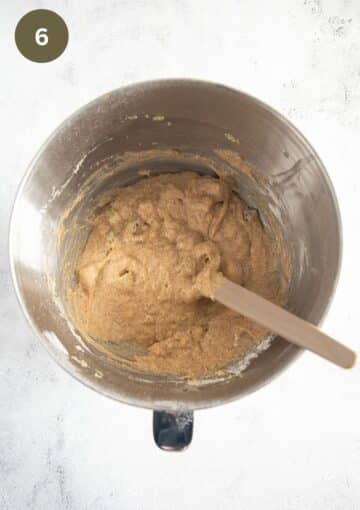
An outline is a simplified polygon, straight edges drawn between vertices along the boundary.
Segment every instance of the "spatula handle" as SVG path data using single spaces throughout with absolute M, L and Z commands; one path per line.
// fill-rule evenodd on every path
M 215 291 L 215 299 L 230 308 L 238 312 L 283 337 L 292 343 L 307 349 L 344 368 L 350 368 L 354 366 L 356 361 L 356 353 L 344 345 L 327 335 L 311 324 L 239 285 L 227 280 L 225 280 Z

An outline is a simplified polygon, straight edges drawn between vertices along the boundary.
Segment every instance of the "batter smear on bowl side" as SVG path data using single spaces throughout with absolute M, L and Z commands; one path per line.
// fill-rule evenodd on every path
M 138 353 L 132 362 L 134 367 L 147 372 L 179 375 L 197 379 L 213 374 L 232 362 L 245 357 L 270 334 L 267 330 L 212 300 L 214 290 L 224 276 L 240 284 L 279 305 L 285 304 L 288 290 L 288 268 L 284 266 L 284 245 L 279 235 L 273 235 L 264 228 L 257 211 L 247 206 L 231 189 L 228 183 L 223 180 L 190 172 L 180 172 L 142 179 L 134 185 L 119 189 L 112 199 L 93 220 L 93 227 L 76 269 L 78 283 L 71 295 L 73 320 L 80 331 L 96 342 L 134 345 Z

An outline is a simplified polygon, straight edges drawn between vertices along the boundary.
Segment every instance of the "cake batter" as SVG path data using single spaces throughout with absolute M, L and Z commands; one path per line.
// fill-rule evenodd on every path
M 283 248 L 277 236 L 272 236 L 264 229 L 256 210 L 247 207 L 223 180 L 187 172 L 144 178 L 132 186 L 119 189 L 116 195 L 93 220 L 93 227 L 77 267 L 78 284 L 72 295 L 73 318 L 78 328 L 93 339 L 118 344 L 124 343 L 136 346 L 141 354 L 135 356 L 133 366 L 146 372 L 167 373 L 193 378 L 200 378 L 214 373 L 234 360 L 245 356 L 269 334 L 265 329 L 212 300 L 214 290 L 224 276 L 278 304 L 284 304 L 288 288 L 286 270 L 282 267 L 280 253 Z

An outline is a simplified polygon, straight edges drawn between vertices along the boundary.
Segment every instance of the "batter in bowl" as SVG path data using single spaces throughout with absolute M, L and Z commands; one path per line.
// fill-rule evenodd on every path
M 94 341 L 135 344 L 140 353 L 132 362 L 135 367 L 146 372 L 175 374 L 191 378 L 201 378 L 215 373 L 234 360 L 244 358 L 262 342 L 270 332 L 212 300 L 214 290 L 224 276 L 280 305 L 285 304 L 288 288 L 288 270 L 284 261 L 282 240 L 265 229 L 257 212 L 242 202 L 225 181 L 191 172 L 180 172 L 145 178 L 131 186 L 119 189 L 117 193 L 95 218 L 87 243 L 77 266 L 77 286 L 71 296 L 74 321 L 79 330 Z

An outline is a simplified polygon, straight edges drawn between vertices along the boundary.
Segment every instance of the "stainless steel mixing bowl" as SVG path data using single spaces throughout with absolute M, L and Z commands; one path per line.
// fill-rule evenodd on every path
M 268 200 L 268 206 L 281 223 L 292 254 L 293 274 L 288 306 L 296 314 L 316 324 L 323 318 L 336 285 L 341 253 L 341 233 L 338 207 L 332 186 L 322 163 L 312 147 L 286 119 L 266 105 L 251 96 L 217 84 L 188 80 L 165 80 L 136 84 L 105 94 L 79 110 L 63 122 L 44 144 L 29 167 L 18 191 L 11 222 L 10 239 L 10 255 L 13 280 L 21 307 L 33 330 L 55 360 L 68 372 L 83 383 L 101 393 L 126 403 L 154 409 L 154 436 L 160 447 L 178 449 L 189 443 L 192 433 L 192 410 L 217 405 L 240 397 L 259 388 L 278 374 L 298 356 L 300 349 L 277 337 L 268 349 L 255 358 L 241 375 L 190 384 L 170 377 L 139 374 L 111 362 L 86 346 L 66 315 L 61 292 L 61 281 L 64 250 L 56 248 L 57 232 L 61 218 L 76 200 L 78 217 L 87 217 L 98 195 L 115 186 L 125 185 L 139 178 L 139 170 L 147 168 L 156 173 L 191 168 L 200 172 L 211 172 L 211 161 L 232 175 L 234 185 L 247 201 L 255 200 L 248 179 L 236 166 L 236 155 L 241 155 L 265 180 L 257 180 Z M 138 159 L 128 156 L 137 152 L 142 153 Z M 232 160 L 225 161 L 224 154 L 232 154 Z

